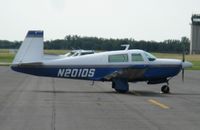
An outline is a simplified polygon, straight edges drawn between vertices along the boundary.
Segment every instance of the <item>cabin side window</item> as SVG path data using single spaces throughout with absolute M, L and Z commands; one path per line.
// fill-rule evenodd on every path
M 137 53 L 133 54 L 131 54 L 131 58 L 133 62 L 139 62 L 144 61 L 144 60 L 141 54 Z
M 108 62 L 128 62 L 128 54 L 118 54 L 114 55 L 109 55 L 108 58 Z

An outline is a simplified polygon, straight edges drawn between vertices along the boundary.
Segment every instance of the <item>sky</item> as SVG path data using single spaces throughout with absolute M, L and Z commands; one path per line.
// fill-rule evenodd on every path
M 181 39 L 181 37 L 186 36 L 190 38 L 190 26 L 192 14 L 200 13 L 200 0 L 0 0 L 0 39 L 13 41 L 15 40 L 22 41 L 24 38 L 28 30 L 44 30 L 44 39 L 47 40 L 62 39 L 67 35 L 74 35 L 98 37 L 109 38 L 132 38 L 136 40 L 148 40 L 161 41 L 169 39 Z

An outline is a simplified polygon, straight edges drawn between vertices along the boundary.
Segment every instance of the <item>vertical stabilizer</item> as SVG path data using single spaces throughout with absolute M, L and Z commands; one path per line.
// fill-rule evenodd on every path
M 43 57 L 43 45 L 44 47 L 43 40 L 43 31 L 28 31 L 27 35 L 26 35 L 25 39 L 19 49 L 14 59 L 13 64 L 17 64 L 30 63 L 41 62 Z

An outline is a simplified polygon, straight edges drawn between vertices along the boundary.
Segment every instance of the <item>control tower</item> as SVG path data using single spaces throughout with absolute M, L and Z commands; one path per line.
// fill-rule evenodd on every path
M 193 16 L 192 14 L 191 21 L 192 19 L 191 30 L 191 39 L 190 50 L 190 54 L 200 54 L 200 14 L 194 14 Z

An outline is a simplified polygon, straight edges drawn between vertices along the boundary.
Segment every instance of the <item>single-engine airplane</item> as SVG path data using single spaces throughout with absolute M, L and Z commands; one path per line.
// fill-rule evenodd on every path
M 12 70 L 23 73 L 39 76 L 53 77 L 60 78 L 66 78 L 87 80 L 96 81 L 112 81 L 112 88 L 121 93 L 125 93 L 129 91 L 129 86 L 128 82 L 135 82 L 144 81 L 148 84 L 154 84 L 167 83 L 160 88 L 163 93 L 170 93 L 169 80 L 176 75 L 182 70 L 184 79 L 184 69 L 193 66 L 190 62 L 185 61 L 185 59 L 183 56 L 183 61 L 174 59 L 160 59 L 145 51 L 135 49 L 129 50 L 127 46 L 125 50 L 113 51 L 102 52 L 89 54 L 85 55 L 67 57 L 67 56 L 55 58 L 44 58 L 43 46 L 43 31 L 29 31 L 28 32 L 21 46 L 17 53 L 11 66 Z

